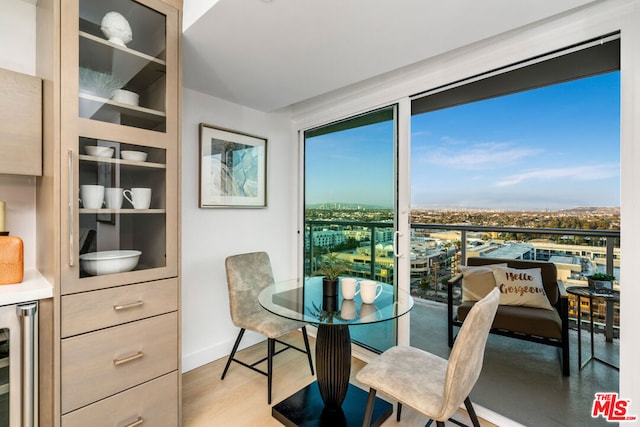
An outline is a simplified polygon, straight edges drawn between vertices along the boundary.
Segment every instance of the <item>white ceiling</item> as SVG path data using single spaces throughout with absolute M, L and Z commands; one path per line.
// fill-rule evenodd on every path
M 437 55 L 568 11 L 594 1 L 589 0 L 275 0 L 218 0 L 184 31 L 184 51 L 183 82 L 185 87 L 256 109 L 269 112 L 429 58 Z M 185 0 L 185 17 L 188 12 L 191 0 Z

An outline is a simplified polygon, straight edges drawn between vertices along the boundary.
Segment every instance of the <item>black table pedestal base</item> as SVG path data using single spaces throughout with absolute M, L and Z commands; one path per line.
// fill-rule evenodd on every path
M 332 427 L 361 427 L 363 422 L 365 408 L 367 403 L 368 393 L 353 385 L 349 384 L 345 399 L 340 410 L 326 410 L 320 394 L 317 382 L 313 382 L 293 395 L 272 407 L 272 416 L 287 427 L 301 426 L 308 427 L 317 427 L 321 426 Z M 372 419 L 372 426 L 379 426 L 394 412 L 391 404 L 381 399 L 376 398 Z

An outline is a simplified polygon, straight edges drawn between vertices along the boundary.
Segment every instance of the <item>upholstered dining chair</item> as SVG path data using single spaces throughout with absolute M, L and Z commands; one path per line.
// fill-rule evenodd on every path
M 314 372 L 305 323 L 286 319 L 271 313 L 262 308 L 258 301 L 258 295 L 262 289 L 274 283 L 270 260 L 268 254 L 264 252 L 256 252 L 230 256 L 226 258 L 225 262 L 231 317 L 233 322 L 240 330 L 221 377 L 223 381 L 231 363 L 235 362 L 266 376 L 268 384 L 268 404 L 271 404 L 272 384 L 273 357 L 286 349 L 293 349 L 307 354 L 312 376 Z M 252 331 L 266 336 L 268 340 L 267 351 L 267 356 L 253 363 L 249 364 L 235 358 L 235 354 L 246 330 Z M 297 329 L 301 329 L 306 350 L 279 340 L 280 337 Z M 267 372 L 255 367 L 267 359 Z M 285 346 L 276 352 L 276 342 Z
M 481 427 L 469 396 L 480 374 L 483 363 L 485 345 L 499 302 L 499 290 L 495 287 L 488 295 L 474 305 L 460 330 L 448 360 L 416 348 L 404 346 L 396 346 L 387 350 L 363 368 L 355 378 L 370 388 L 363 425 L 369 427 L 377 390 L 398 401 L 397 414 L 397 421 L 400 421 L 402 405 L 406 405 L 436 421 L 438 427 L 444 427 L 445 423 L 457 410 L 463 402 L 475 427 Z

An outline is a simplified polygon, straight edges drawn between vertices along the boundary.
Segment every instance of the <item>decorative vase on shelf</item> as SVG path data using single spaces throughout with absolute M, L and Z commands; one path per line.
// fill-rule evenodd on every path
M 124 16 L 117 12 L 112 11 L 105 14 L 101 22 L 101 30 L 110 42 L 125 47 L 132 39 L 132 30 L 130 25 Z

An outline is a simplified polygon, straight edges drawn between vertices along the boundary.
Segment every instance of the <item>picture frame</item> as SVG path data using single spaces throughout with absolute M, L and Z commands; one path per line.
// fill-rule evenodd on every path
M 199 204 L 200 208 L 262 208 L 267 206 L 267 139 L 262 137 L 201 123 L 199 127 Z

